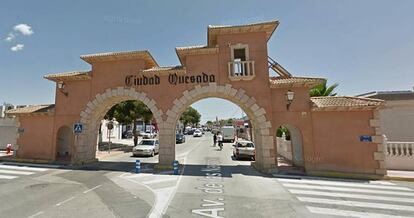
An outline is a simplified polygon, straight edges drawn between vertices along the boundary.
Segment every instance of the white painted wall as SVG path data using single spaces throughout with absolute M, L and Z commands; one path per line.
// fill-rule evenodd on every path
M 282 137 L 276 137 L 277 143 L 277 153 L 282 156 L 291 161 L 292 161 L 292 150 L 291 141 L 289 141 Z
M 10 143 L 13 147 L 16 143 L 17 137 L 17 131 L 16 122 L 14 118 L 0 118 L 0 149 L 5 149 L 8 143 L 9 144 Z
M 116 140 L 120 140 L 122 137 L 122 126 L 117 122 L 115 121 L 113 122 L 114 126 L 111 132 L 111 141 Z M 103 120 L 101 121 L 102 125 L 102 141 L 106 142 L 109 141 L 109 131 L 107 127 L 108 120 Z
M 380 117 L 382 129 L 388 140 L 389 141 L 401 141 L 414 142 L 414 100 L 404 100 L 402 101 L 386 101 L 386 107 L 380 110 Z

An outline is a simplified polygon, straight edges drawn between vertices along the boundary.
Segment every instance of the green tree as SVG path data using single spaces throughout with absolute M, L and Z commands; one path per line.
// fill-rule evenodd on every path
M 325 81 L 325 82 L 316 86 L 310 90 L 310 95 L 311 97 L 324 96 L 336 96 L 337 94 L 338 93 L 334 92 L 335 88 L 339 87 L 338 86 L 338 83 L 334 83 L 333 85 L 329 86 L 327 86 L 327 81 Z
M 210 129 L 213 125 L 213 122 L 211 121 L 207 121 L 206 124 Z
M 194 125 L 199 124 L 201 116 L 201 114 L 195 109 L 191 107 L 188 107 L 182 114 L 180 118 L 180 120 L 186 127 L 188 123 L 189 124 Z
M 134 100 L 129 100 L 120 103 L 112 107 L 106 114 L 104 118 L 110 120 L 114 118 L 121 124 L 133 124 L 134 146 L 136 146 L 138 141 L 138 135 L 136 127 L 138 119 L 142 119 L 146 123 L 152 120 L 153 116 L 151 111 L 143 102 Z

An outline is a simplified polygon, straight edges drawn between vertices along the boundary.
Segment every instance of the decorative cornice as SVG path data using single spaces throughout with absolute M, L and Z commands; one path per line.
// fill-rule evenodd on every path
M 247 24 L 243 25 L 225 26 L 219 26 L 209 25 L 208 28 L 207 41 L 208 39 L 208 46 L 211 47 L 215 46 L 217 43 L 217 35 L 224 34 L 234 34 L 252 32 L 265 32 L 267 37 L 268 41 L 279 24 L 279 20 L 275 20 L 273 21 Z
M 164 75 L 172 73 L 175 73 L 181 75 L 186 74 L 186 68 L 182 66 L 167 66 L 163 67 L 155 67 L 148 69 L 142 70 L 141 72 L 145 75 L 150 75 L 154 74 L 159 75 Z
M 157 63 L 148 50 L 143 50 L 141 51 L 133 51 L 115 52 L 101 53 L 93 54 L 81 55 L 80 58 L 85 61 L 91 64 L 97 62 L 112 61 L 119 60 L 144 59 L 148 68 L 154 67 L 158 67 Z
M 197 46 L 190 46 L 186 47 L 176 47 L 176 52 L 181 64 L 184 65 L 185 63 L 185 58 L 189 55 L 201 55 L 218 54 L 219 50 L 219 48 L 217 47 Z
M 71 71 L 69 72 L 60 73 L 48 74 L 43 77 L 44 78 L 53 81 L 57 82 L 70 81 L 89 80 L 91 77 L 90 73 L 92 72 L 90 71 Z

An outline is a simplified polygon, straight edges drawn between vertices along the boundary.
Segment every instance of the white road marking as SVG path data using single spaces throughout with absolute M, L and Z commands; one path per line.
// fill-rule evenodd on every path
M 402 216 L 398 216 L 385 214 L 373 213 L 365 212 L 361 212 L 345 210 L 333 209 L 329 208 L 315 207 L 307 206 L 307 208 L 310 212 L 319 214 L 330 215 L 340 216 L 349 217 L 368 218 L 408 218 L 410 217 Z
M 393 186 L 381 185 L 369 184 L 350 182 L 340 182 L 332 181 L 314 180 L 310 180 L 302 179 L 304 180 L 294 179 L 277 179 L 278 181 L 283 182 L 293 183 L 304 184 L 314 184 L 321 185 L 334 186 L 355 187 L 367 188 L 376 189 L 398 190 L 411 191 L 412 191 L 412 189 L 405 187 Z
M 0 168 L 0 173 L 8 174 L 23 175 L 30 175 L 35 173 L 33 172 L 22 171 L 6 170 L 1 170 Z
M 347 192 L 369 193 L 378 194 L 396 195 L 407 196 L 414 196 L 414 192 L 403 192 L 395 191 L 375 190 L 368 189 L 352 188 L 335 187 L 325 186 L 309 185 L 305 184 L 281 184 L 284 186 L 289 188 L 306 189 L 326 190 L 334 191 Z
M 76 197 L 72 196 L 74 197 L 71 197 L 63 201 L 56 204 L 56 206 L 61 206 L 61 205 L 70 201 L 74 199 Z
M 0 179 L 14 179 L 19 177 L 16 176 L 4 175 L 0 175 Z
M 345 206 L 358 207 L 371 208 L 380 209 L 393 210 L 397 210 L 402 211 L 400 210 L 409 211 L 414 211 L 414 207 L 412 206 L 407 206 L 391 204 L 378 203 L 364 202 L 355 201 L 337 200 L 320 198 L 306 197 L 297 197 L 299 201 L 312 203 L 323 204 L 329 204 Z
M 37 171 L 41 172 L 49 170 L 49 169 L 33 167 L 22 166 L 18 166 L 4 165 L 0 164 L 0 169 L 7 169 L 22 170 L 33 171 Z
M 146 185 L 151 184 L 164 182 L 171 181 L 175 181 L 179 178 L 159 178 L 161 179 L 151 180 L 141 182 L 144 184 L 148 184 Z
M 310 190 L 290 189 L 288 189 L 291 193 L 299 195 L 313 195 L 320 196 L 335 197 L 346 198 L 365 199 L 369 200 L 390 201 L 399 202 L 410 203 L 414 203 L 414 198 L 402 198 L 398 197 L 380 196 L 371 195 L 355 194 L 350 193 L 330 192 L 314 191 Z
M 58 168 L 62 167 L 60 165 L 44 164 L 25 163 L 6 162 L 4 162 L 1 164 L 8 165 L 22 166 L 35 167 L 41 167 L 54 168 Z
M 40 215 L 44 213 L 45 212 L 41 211 L 28 217 L 29 218 L 33 218 Z
M 100 185 L 96 186 L 90 189 L 83 192 L 85 194 L 98 188 L 102 186 L 103 185 Z
M 148 217 L 151 218 L 162 217 L 164 208 L 168 206 L 169 201 L 169 197 L 173 192 L 175 188 L 176 187 L 169 187 L 165 188 L 159 189 L 154 190 L 155 193 L 157 197 L 157 203 L 152 209 L 152 211 Z
M 379 181 L 371 181 L 368 183 L 375 184 L 386 185 L 390 185 L 394 186 L 397 185 L 391 182 L 378 180 Z

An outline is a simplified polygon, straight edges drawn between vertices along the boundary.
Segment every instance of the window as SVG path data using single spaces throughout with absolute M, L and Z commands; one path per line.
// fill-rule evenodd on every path
M 246 49 L 244 48 L 240 48 L 238 49 L 234 49 L 233 51 L 234 55 L 233 60 L 236 61 L 246 61 Z
M 247 44 L 243 44 L 239 43 L 238 44 L 230 45 L 231 58 L 231 62 L 229 62 L 228 66 L 229 72 L 229 76 L 230 80 L 249 80 L 254 78 L 254 61 L 250 61 L 249 58 L 249 48 Z

